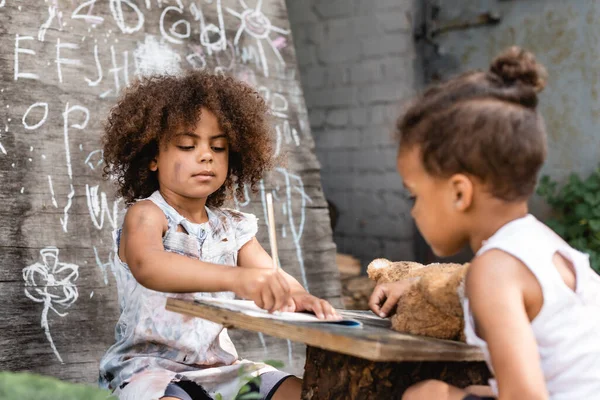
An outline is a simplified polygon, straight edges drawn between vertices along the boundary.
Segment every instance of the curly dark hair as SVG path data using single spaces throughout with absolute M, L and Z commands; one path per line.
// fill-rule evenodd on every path
M 545 87 L 547 75 L 544 67 L 537 62 L 533 54 L 513 45 L 493 60 L 488 71 L 471 71 L 427 89 L 397 121 L 397 131 L 401 151 L 417 145 L 426 171 L 435 176 L 450 176 L 456 173 L 468 173 L 482 180 L 493 195 L 507 201 L 520 200 L 528 197 L 533 193 L 537 179 L 537 175 L 546 157 L 546 135 L 544 122 L 537 110 L 538 99 L 537 94 Z
M 105 164 L 104 178 L 116 178 L 119 187 L 118 192 L 128 205 L 138 199 L 150 196 L 159 186 L 156 172 L 150 171 L 149 164 L 156 156 L 161 145 L 168 142 L 179 129 L 194 128 L 200 117 L 200 108 L 204 107 L 214 113 L 222 130 L 226 134 L 230 146 L 228 174 L 224 185 L 208 197 L 206 205 L 219 208 L 230 194 L 242 200 L 245 186 L 254 191 L 264 172 L 272 167 L 272 135 L 268 121 L 268 107 L 260 95 L 249 86 L 231 77 L 198 71 L 191 71 L 181 75 L 158 75 L 142 78 L 133 83 L 123 94 L 109 113 L 102 138 Z

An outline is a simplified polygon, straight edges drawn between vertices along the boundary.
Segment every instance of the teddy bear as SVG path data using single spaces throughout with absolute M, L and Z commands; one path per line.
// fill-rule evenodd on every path
M 412 283 L 399 299 L 396 314 L 391 317 L 392 328 L 396 331 L 442 339 L 465 341 L 463 313 L 459 293 L 463 286 L 468 264 L 436 263 L 425 265 L 414 262 L 394 262 L 380 258 L 372 261 L 367 268 L 368 276 L 378 284 L 394 282 L 405 279 Z

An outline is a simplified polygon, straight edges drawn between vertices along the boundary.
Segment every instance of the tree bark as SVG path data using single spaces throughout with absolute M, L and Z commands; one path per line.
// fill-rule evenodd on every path
M 429 379 L 438 379 L 462 388 L 471 385 L 485 385 L 491 376 L 485 362 L 376 362 L 324 350 L 308 346 L 306 360 L 302 396 L 302 400 L 323 400 L 328 399 L 351 400 L 355 399 L 366 400 L 400 399 L 405 390 L 414 383 Z

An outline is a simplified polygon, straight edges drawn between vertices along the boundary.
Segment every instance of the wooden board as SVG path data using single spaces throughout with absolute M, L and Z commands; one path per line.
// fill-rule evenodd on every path
M 263 200 L 266 192 L 274 192 L 280 258 L 283 266 L 314 294 L 339 304 L 340 289 L 329 220 L 297 70 L 294 49 L 284 0 L 48 0 L 0 0 L 0 301 L 0 318 L 6 327 L 0 334 L 0 370 L 27 370 L 75 381 L 96 382 L 99 359 L 114 339 L 114 326 L 119 314 L 112 270 L 112 230 L 120 226 L 124 212 L 123 203 L 113 197 L 115 187 L 101 179 L 102 157 L 100 142 L 103 120 L 122 89 L 136 77 L 155 72 L 175 72 L 192 68 L 233 75 L 255 86 L 271 106 L 277 138 L 276 155 L 286 154 L 287 164 L 275 170 L 262 182 L 260 192 L 233 206 L 257 214 L 261 221 L 259 239 L 268 250 Z M 303 367 L 304 347 L 248 332 L 234 337 L 241 355 L 250 358 L 280 358 L 289 370 L 296 371 Z M 57 274 L 57 268 L 63 268 L 64 275 Z
M 399 333 L 390 329 L 388 322 L 375 317 L 370 317 L 371 312 L 357 311 L 345 315 L 360 319 L 363 324 L 363 328 L 351 328 L 332 324 L 298 323 L 254 317 L 236 311 L 228 310 L 212 305 L 170 298 L 165 306 L 168 310 L 202 318 L 219 323 L 231 328 L 236 328 L 258 332 L 302 343 L 319 348 L 374 361 L 483 361 L 483 356 L 479 348 L 459 342 L 441 340 Z

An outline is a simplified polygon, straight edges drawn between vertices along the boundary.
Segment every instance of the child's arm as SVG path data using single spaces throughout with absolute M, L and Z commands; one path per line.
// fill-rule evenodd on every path
M 234 268 L 230 266 L 207 263 L 174 253 L 165 251 L 161 238 L 167 229 L 167 221 L 162 211 L 150 201 L 141 201 L 130 207 L 125 217 L 119 252 L 120 258 L 127 263 L 132 274 L 139 283 L 150 289 L 163 292 L 205 292 L 232 291 L 241 297 L 253 300 L 260 307 L 272 311 L 282 309 L 290 301 L 290 287 L 286 280 L 274 271 L 256 268 Z
M 548 395 L 538 353 L 536 341 L 531 328 L 527 310 L 535 300 L 535 297 L 541 290 L 533 274 L 517 259 L 499 250 L 490 250 L 474 260 L 469 268 L 466 280 L 467 295 L 477 327 L 478 333 L 487 343 L 499 390 L 499 399 L 548 399 Z
M 290 311 L 312 311 L 320 319 L 339 319 L 339 316 L 333 307 L 326 300 L 320 299 L 309 294 L 301 284 L 293 277 L 280 268 L 277 270 L 285 279 L 288 283 L 290 288 L 292 302 Z M 241 248 L 238 253 L 238 266 L 243 267 L 259 268 L 273 271 L 273 262 L 270 256 L 259 243 L 256 238 L 253 238 Z

